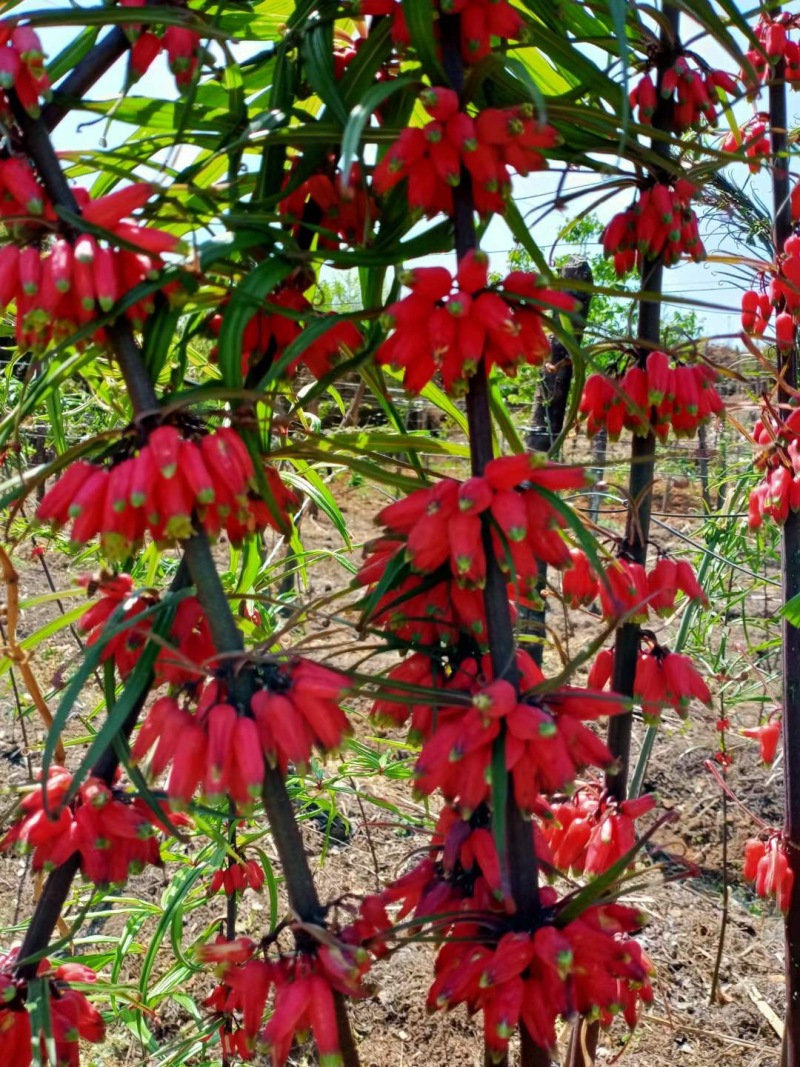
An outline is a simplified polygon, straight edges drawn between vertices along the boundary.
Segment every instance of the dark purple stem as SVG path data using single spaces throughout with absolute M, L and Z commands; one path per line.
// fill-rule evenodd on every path
M 632 443 L 628 491 L 628 513 L 623 548 L 632 561 L 644 565 L 647 557 L 656 445 L 655 436 L 652 430 L 646 437 L 634 435 Z M 621 800 L 626 796 L 630 765 L 630 754 L 633 714 L 629 712 L 611 718 L 608 730 L 608 745 L 617 762 L 614 772 L 606 775 L 606 785 L 611 795 Z M 633 622 L 620 627 L 616 635 L 612 689 L 625 696 L 632 697 L 639 649 L 640 627 Z M 648 353 L 660 344 L 661 300 L 657 298 L 640 301 L 638 327 L 638 357 L 642 365 Z M 663 20 L 657 64 L 659 90 L 665 70 L 673 66 L 679 28 L 679 10 L 666 0 L 663 6 Z M 644 260 L 641 273 L 641 290 L 649 293 L 661 294 L 664 261 L 660 258 Z M 652 120 L 653 129 L 669 132 L 672 127 L 673 101 L 664 99 L 659 93 L 659 101 Z M 653 138 L 651 150 L 666 160 L 670 157 L 668 144 Z M 657 172 L 654 176 L 659 181 L 668 178 L 668 172 Z
M 783 714 L 782 718 L 785 794 L 784 832 L 790 868 L 795 875 L 789 907 L 785 919 L 785 954 L 786 1012 L 784 1036 L 784 1063 L 792 1067 L 800 1062 L 800 629 L 784 618 L 782 627 L 783 693 Z M 784 64 L 782 60 L 774 70 L 769 90 L 775 254 L 779 258 L 792 231 L 788 166 L 787 110 Z M 782 529 L 782 590 L 784 603 L 800 594 L 800 513 L 791 511 Z M 779 403 L 790 404 L 797 385 L 797 345 L 778 354 L 779 381 L 786 387 L 779 387 Z

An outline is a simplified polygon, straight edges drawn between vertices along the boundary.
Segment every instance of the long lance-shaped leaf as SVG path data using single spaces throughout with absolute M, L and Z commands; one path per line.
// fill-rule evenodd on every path
M 242 387 L 242 346 L 245 328 L 264 300 L 291 272 L 291 265 L 283 259 L 269 258 L 253 269 L 234 290 L 224 313 L 218 342 L 220 371 L 225 384 L 235 388 Z
M 402 77 L 374 85 L 351 111 L 342 138 L 341 161 L 342 181 L 345 186 L 348 184 L 352 165 L 359 158 L 361 137 L 374 111 L 395 93 L 418 84 L 418 80 L 410 77 Z
M 78 789 L 102 752 L 114 741 L 131 712 L 146 693 L 152 682 L 152 670 L 161 647 L 156 641 L 149 640 L 142 652 L 131 675 L 119 696 L 108 708 L 106 720 L 96 734 L 74 773 L 67 797 L 67 801 L 76 795 Z M 182 598 L 182 594 L 176 594 L 158 605 L 162 609 L 156 616 L 153 627 L 153 636 L 167 638 L 174 616 L 177 598 Z
M 57 741 L 64 728 L 75 703 L 94 671 L 98 669 L 104 652 L 109 642 L 150 618 L 154 617 L 165 610 L 165 603 L 157 603 L 131 618 L 124 619 L 125 608 L 123 603 L 114 611 L 105 625 L 98 641 L 88 647 L 82 663 L 68 684 L 53 718 L 53 724 L 46 739 L 42 760 L 42 776 L 46 777 L 48 770 L 51 765 Z M 174 602 L 190 594 L 191 590 L 182 590 L 169 598 Z
M 316 19 L 307 24 L 304 30 L 301 48 L 304 72 L 311 85 L 342 127 L 348 122 L 348 109 L 340 94 L 339 87 L 334 73 L 333 56 L 333 22 Z
M 428 0 L 402 0 L 402 7 L 412 44 L 424 70 L 434 84 L 447 84 L 448 79 L 439 57 L 439 50 L 436 39 L 434 13 L 434 5 Z

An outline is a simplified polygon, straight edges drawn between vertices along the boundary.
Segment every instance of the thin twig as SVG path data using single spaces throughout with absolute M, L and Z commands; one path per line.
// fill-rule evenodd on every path
M 4 653 L 18 670 L 30 697 L 48 731 L 52 729 L 53 717 L 30 665 L 28 654 L 18 644 L 16 635 L 19 616 L 19 576 L 6 550 L 0 545 L 0 565 L 6 589 L 6 632 Z M 63 765 L 66 760 L 65 750 L 60 736 L 55 749 L 56 760 Z

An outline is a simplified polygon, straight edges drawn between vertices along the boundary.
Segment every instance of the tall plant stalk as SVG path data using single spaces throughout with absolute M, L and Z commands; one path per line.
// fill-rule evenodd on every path
M 533 416 L 533 425 L 526 441 L 527 446 L 534 451 L 549 453 L 563 430 L 573 376 L 572 355 L 561 339 L 553 335 L 550 341 L 550 358 L 548 367 L 542 369 Z M 542 606 L 524 612 L 527 623 L 527 632 L 535 638 L 529 652 L 537 665 L 542 666 L 546 631 L 546 605 L 542 599 Z M 590 264 L 584 256 L 574 256 L 562 267 L 560 273 L 564 280 L 570 279 L 591 285 L 594 280 Z M 574 292 L 567 290 L 580 304 L 581 319 L 575 330 L 574 341 L 580 345 L 592 300 L 592 292 L 583 290 Z M 548 564 L 540 561 L 537 588 L 540 598 L 546 588 Z
M 652 430 L 645 436 L 633 435 L 628 488 L 628 512 L 622 548 L 633 562 L 644 565 L 647 556 L 656 448 L 655 435 Z M 637 359 L 643 367 L 648 353 L 659 346 L 660 338 L 663 259 L 645 257 L 641 271 L 641 291 L 653 295 L 640 301 L 637 337 Z M 679 9 L 665 0 L 656 67 L 659 100 L 651 122 L 655 130 L 670 133 L 673 101 L 664 99 L 660 92 L 664 73 L 675 61 L 679 24 Z M 625 798 L 630 768 L 630 756 L 633 713 L 629 712 L 611 719 L 608 730 L 608 745 L 618 764 L 606 777 L 606 785 L 610 794 L 620 800 Z M 615 642 L 612 690 L 632 698 L 640 638 L 640 624 L 629 622 L 619 627 Z M 668 141 L 652 138 L 652 151 L 666 160 L 669 155 Z M 660 170 L 653 175 L 658 182 L 669 175 Z
M 515 920 L 519 929 L 534 931 L 540 921 L 540 910 L 538 868 L 531 823 L 525 818 L 514 800 L 511 776 L 507 774 L 505 786 L 507 801 L 505 817 L 506 835 L 504 852 L 508 866 L 506 874 L 516 909 Z M 483 533 L 487 567 L 484 595 L 488 640 L 494 677 L 508 681 L 518 689 L 519 677 L 515 659 L 516 644 L 505 579 L 492 546 L 490 530 L 485 526 Z M 470 381 L 466 399 L 470 444 L 471 472 L 479 477 L 493 457 L 492 424 L 487 370 L 483 359 Z M 475 212 L 470 174 L 462 163 L 459 183 L 453 191 L 454 244 L 457 258 L 461 259 L 478 245 L 474 220 Z M 459 16 L 444 16 L 441 21 L 444 66 L 453 88 L 459 93 L 463 90 L 464 70 L 460 53 Z M 533 1042 L 525 1027 L 521 1025 L 520 1067 L 550 1067 L 550 1055 Z M 502 732 L 495 744 L 503 751 L 504 742 Z M 494 1062 L 487 1048 L 485 1053 L 486 1063 Z
M 324 921 L 324 914 L 311 873 L 300 832 L 282 774 L 276 767 L 265 769 L 263 799 L 275 846 L 282 864 L 290 907 L 302 922 L 314 924 Z M 244 653 L 243 639 L 232 614 L 205 533 L 198 532 L 184 543 L 184 563 L 179 572 L 180 583 L 185 585 L 187 573 L 208 621 L 217 653 Z M 46 949 L 79 867 L 77 853 L 51 874 L 30 926 L 20 954 L 21 966 L 17 971 L 21 978 L 34 977 L 36 963 L 25 964 L 27 957 L 36 957 Z M 44 121 L 30 118 L 11 93 L 11 102 L 23 136 L 26 152 L 35 165 L 54 204 L 80 216 L 80 209 L 64 178 Z M 123 377 L 135 418 L 155 415 L 159 401 L 129 323 L 120 318 L 106 328 L 109 340 Z M 335 995 L 341 1051 L 345 1067 L 358 1067 L 359 1061 L 342 993 Z M 93 773 L 111 783 L 119 763 L 113 746 L 95 768 Z M 152 678 L 125 725 L 125 737 L 132 732 L 152 684 Z M 242 700 L 252 695 L 252 684 L 247 670 L 238 674 L 235 685 Z
M 625 532 L 621 548 L 632 561 L 644 566 L 647 556 L 656 450 L 655 433 L 651 430 L 646 436 L 634 435 L 632 439 L 628 486 L 628 510 Z M 652 295 L 640 301 L 637 334 L 637 361 L 643 368 L 648 354 L 660 344 L 663 257 L 644 257 L 640 275 L 640 291 Z M 658 103 L 652 118 L 653 129 L 667 133 L 671 130 L 672 102 L 660 94 L 664 72 L 674 64 L 679 27 L 679 10 L 665 0 L 656 62 Z M 610 719 L 606 741 L 616 764 L 606 773 L 606 790 L 617 800 L 625 800 L 630 769 L 633 713 L 629 711 Z M 622 695 L 632 698 L 640 641 L 640 625 L 629 621 L 622 625 L 616 633 L 611 689 Z M 599 1023 L 579 1023 L 571 1031 L 568 1058 L 569 1067 L 589 1067 L 594 1062 L 599 1036 Z M 669 155 L 668 142 L 652 138 L 652 151 L 666 160 Z M 657 182 L 669 175 L 657 170 L 653 175 Z
M 782 730 L 783 734 L 785 797 L 784 832 L 789 863 L 795 877 L 785 922 L 786 1015 L 784 1033 L 783 1063 L 790 1067 L 800 1063 L 800 629 L 784 618 L 782 628 L 783 706 Z M 774 221 L 774 246 L 776 261 L 780 260 L 787 240 L 793 233 L 788 166 L 787 106 L 785 76 L 785 63 L 782 59 L 774 70 L 769 92 L 772 163 L 772 182 Z M 790 510 L 782 531 L 782 591 L 784 604 L 800 594 L 800 512 Z M 788 406 L 798 385 L 796 331 L 794 344 L 789 350 L 778 348 L 778 404 Z

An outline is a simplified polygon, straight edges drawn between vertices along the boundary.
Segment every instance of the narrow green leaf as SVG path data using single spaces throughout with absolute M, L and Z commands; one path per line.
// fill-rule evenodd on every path
M 348 182 L 352 165 L 360 156 L 360 142 L 363 131 L 375 109 L 397 91 L 419 84 L 417 80 L 407 76 L 390 80 L 373 86 L 350 112 L 342 139 L 341 158 L 342 181 L 345 186 Z
M 232 388 L 241 388 L 243 382 L 242 369 L 242 341 L 247 324 L 263 303 L 266 298 L 290 272 L 292 266 L 283 259 L 270 257 L 251 270 L 233 290 L 223 318 L 218 344 L 220 372 L 224 383 Z
M 789 622 L 793 627 L 800 627 L 800 594 L 797 594 L 788 600 L 779 610 L 778 614 Z
M 450 81 L 438 57 L 439 51 L 434 26 L 434 5 L 428 0 L 402 0 L 403 12 L 413 47 L 421 62 L 423 68 L 433 84 L 447 85 Z
M 333 21 L 309 20 L 303 36 L 301 48 L 304 70 L 309 82 L 342 127 L 346 126 L 348 119 L 348 110 L 342 98 L 334 72 L 333 55 Z

